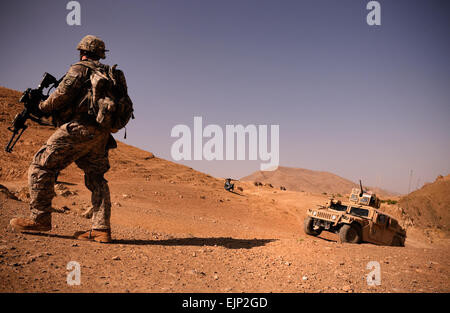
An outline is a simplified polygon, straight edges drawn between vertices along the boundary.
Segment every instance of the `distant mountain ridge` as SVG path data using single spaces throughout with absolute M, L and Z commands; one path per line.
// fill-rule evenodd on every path
M 241 178 L 242 181 L 256 181 L 264 183 L 269 183 L 276 187 L 285 186 L 287 190 L 298 191 L 303 191 L 315 193 L 339 194 L 344 195 L 349 194 L 352 188 L 359 187 L 356 183 L 332 173 L 323 171 L 318 171 L 300 168 L 296 168 L 279 166 L 277 170 L 271 171 L 258 171 L 250 175 Z M 366 187 L 363 182 L 364 189 L 369 189 L 381 196 L 392 196 L 394 193 L 377 188 Z

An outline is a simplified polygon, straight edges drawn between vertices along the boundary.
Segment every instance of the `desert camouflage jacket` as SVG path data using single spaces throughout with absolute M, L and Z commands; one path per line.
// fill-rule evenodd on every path
M 50 95 L 48 99 L 40 103 L 39 108 L 43 113 L 51 113 L 57 126 L 59 126 L 74 119 L 80 119 L 85 120 L 89 119 L 88 113 L 89 106 L 88 101 L 84 101 L 89 87 L 90 87 L 90 69 L 86 66 L 79 64 L 84 62 L 92 64 L 96 66 L 104 66 L 97 61 L 85 60 L 71 66 L 55 91 Z

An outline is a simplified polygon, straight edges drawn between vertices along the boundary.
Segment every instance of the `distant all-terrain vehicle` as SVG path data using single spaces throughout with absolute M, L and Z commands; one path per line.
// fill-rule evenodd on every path
M 231 178 L 228 178 L 225 180 L 224 189 L 231 192 L 235 191 L 234 190 L 234 184 L 231 183 Z
M 330 199 L 325 206 L 321 206 L 316 209 L 307 209 L 307 216 L 304 221 L 304 230 L 307 235 L 318 236 L 323 230 L 339 234 L 341 242 L 357 243 L 366 242 L 381 245 L 404 246 L 406 235 L 406 231 L 401 227 L 396 219 L 378 210 L 380 206 L 380 201 L 375 194 L 363 190 L 362 185 L 360 180 L 360 189 L 353 187 L 348 204 L 343 204 L 340 200 Z

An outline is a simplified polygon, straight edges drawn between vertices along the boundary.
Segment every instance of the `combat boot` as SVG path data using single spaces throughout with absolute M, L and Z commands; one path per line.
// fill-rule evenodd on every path
M 44 223 L 38 222 L 28 218 L 14 218 L 10 220 L 10 224 L 13 228 L 14 230 L 19 231 L 50 231 L 52 228 L 51 223 Z
M 111 235 L 111 231 L 109 230 L 90 230 L 88 231 L 81 231 L 77 232 L 74 234 L 74 238 L 80 240 L 94 241 L 102 243 L 108 243 L 112 241 Z

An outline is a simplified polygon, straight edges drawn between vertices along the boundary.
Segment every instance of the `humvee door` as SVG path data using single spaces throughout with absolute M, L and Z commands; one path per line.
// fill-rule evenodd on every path
M 372 220 L 369 235 L 372 240 L 382 243 L 390 242 L 389 240 L 392 236 L 391 232 L 387 229 L 389 224 L 389 216 L 386 215 L 379 212 L 377 212 L 374 216 Z

